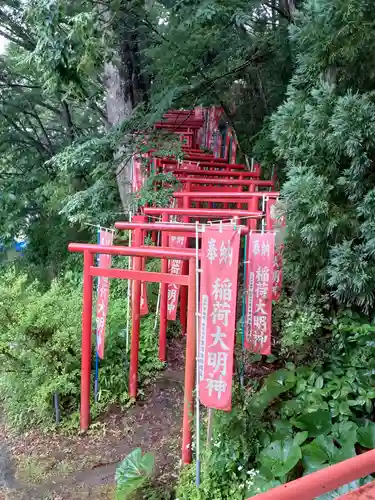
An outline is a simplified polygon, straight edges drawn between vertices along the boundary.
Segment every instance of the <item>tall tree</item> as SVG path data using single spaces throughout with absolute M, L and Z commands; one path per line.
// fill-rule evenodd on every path
M 289 277 L 295 288 L 309 293 L 314 290 L 328 291 L 338 303 L 353 306 L 372 313 L 374 309 L 375 265 L 374 213 L 375 189 L 374 161 L 375 157 L 374 46 L 375 13 L 367 0 L 308 0 L 291 32 L 291 39 L 295 49 L 296 67 L 288 92 L 287 100 L 272 118 L 272 134 L 278 157 L 285 162 L 287 179 L 283 191 L 287 208 L 288 230 L 286 259 Z

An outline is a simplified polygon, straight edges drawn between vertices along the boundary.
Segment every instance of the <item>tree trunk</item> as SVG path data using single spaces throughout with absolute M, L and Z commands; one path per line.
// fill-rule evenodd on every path
M 105 71 L 107 115 L 109 126 L 116 126 L 130 118 L 135 107 L 142 102 L 147 102 L 149 83 L 142 71 L 136 17 L 127 14 L 123 20 L 122 27 L 123 33 L 118 33 L 119 43 L 117 62 L 109 62 L 105 64 Z M 118 187 L 124 211 L 129 211 L 129 196 L 132 191 L 132 158 L 133 152 L 130 147 L 132 143 L 131 137 L 124 137 L 123 141 L 115 155 L 115 160 L 117 164 L 116 175 Z
M 132 103 L 130 98 L 125 99 L 125 85 L 119 68 L 111 62 L 105 64 L 105 82 L 107 94 L 106 96 L 107 116 L 108 123 L 111 127 L 119 125 L 123 120 L 127 119 L 131 116 L 133 109 Z M 128 211 L 128 203 L 129 195 L 132 190 L 131 180 L 132 172 L 132 163 L 131 158 L 120 161 L 120 158 L 125 155 L 124 147 L 120 146 L 118 150 L 115 154 L 115 160 L 117 165 L 116 172 L 116 179 L 122 204 L 124 211 Z

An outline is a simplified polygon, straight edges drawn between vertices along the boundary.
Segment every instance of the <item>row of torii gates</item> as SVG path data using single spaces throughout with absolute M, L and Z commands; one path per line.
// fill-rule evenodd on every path
M 132 280 L 131 307 L 131 335 L 129 385 L 129 393 L 132 398 L 137 399 L 137 383 L 141 306 L 141 282 L 160 282 L 160 310 L 159 355 L 161 361 L 167 361 L 167 330 L 168 284 L 180 285 L 180 319 L 183 331 L 186 336 L 184 401 L 182 440 L 182 460 L 186 465 L 192 461 L 192 432 L 196 370 L 198 324 L 197 268 L 201 257 L 198 245 L 194 248 L 172 248 L 169 243 L 171 236 L 182 236 L 194 240 L 201 237 L 197 229 L 197 222 L 231 222 L 240 228 L 241 237 L 266 225 L 267 202 L 279 198 L 279 192 L 275 190 L 276 179 L 260 181 L 261 169 L 258 164 L 238 164 L 228 160 L 228 143 L 224 159 L 203 151 L 199 146 L 199 135 L 205 123 L 202 111 L 169 111 L 155 127 L 180 135 L 183 145 L 184 161 L 153 155 L 154 168 L 161 173 L 171 172 L 179 181 L 180 189 L 174 193 L 169 208 L 146 207 L 130 222 L 116 222 L 115 229 L 132 231 L 132 246 L 120 246 L 70 243 L 69 248 L 70 252 L 80 252 L 84 253 L 83 281 L 82 354 L 80 425 L 82 430 L 87 430 L 90 423 L 90 404 L 92 365 L 92 349 L 93 281 L 95 277 L 115 278 Z M 375 454 L 374 450 L 296 480 L 255 496 L 260 500 L 310 500 L 375 471 Z M 94 257 L 98 254 L 127 256 L 132 258 L 132 269 L 118 269 L 95 266 Z M 345 499 L 356 498 L 375 498 L 374 490 L 370 484 L 361 489 L 345 495 Z M 146 271 L 144 263 L 146 258 L 161 259 L 161 272 Z M 182 273 L 172 274 L 168 265 L 171 260 L 182 260 Z M 151 234 L 154 242 L 159 241 L 160 245 L 146 246 L 144 242 L 147 234 Z M 231 140 L 236 141 L 233 133 Z

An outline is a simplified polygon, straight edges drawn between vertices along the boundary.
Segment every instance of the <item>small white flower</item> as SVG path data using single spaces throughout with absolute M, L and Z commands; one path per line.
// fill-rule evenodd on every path
M 241 465 L 238 467 L 238 471 L 241 471 L 243 468 Z

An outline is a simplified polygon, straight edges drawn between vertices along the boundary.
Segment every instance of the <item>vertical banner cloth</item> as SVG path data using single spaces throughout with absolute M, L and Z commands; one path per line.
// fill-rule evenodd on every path
M 202 234 L 201 283 L 200 300 L 201 316 L 199 346 L 199 381 L 200 401 L 207 407 L 228 411 L 231 410 L 234 347 L 235 341 L 238 266 L 240 239 L 240 232 L 234 229 L 233 225 L 222 225 L 221 227 L 213 226 L 206 226 L 206 231 Z
M 176 284 L 168 284 L 168 298 L 167 315 L 167 319 L 170 320 L 175 321 L 176 317 L 178 302 L 180 287 L 180 285 Z M 187 236 L 170 236 L 170 248 L 186 248 L 187 242 Z M 182 271 L 182 261 L 173 259 L 169 261 L 169 273 L 177 275 L 181 275 Z
M 275 244 L 275 250 L 273 270 L 273 294 L 272 296 L 273 300 L 278 301 L 281 295 L 282 287 L 282 275 L 283 253 L 283 245 L 282 240 L 283 236 L 281 234 L 280 242 Z M 285 217 L 277 219 L 274 212 L 277 199 L 268 199 L 266 206 L 266 226 L 267 230 L 276 230 L 279 225 L 280 229 L 284 229 L 286 224 L 285 223 Z
M 232 137 L 230 154 L 229 163 L 231 164 L 235 164 L 236 162 L 237 152 L 237 148 L 238 144 L 237 139 L 235 132 L 232 132 Z
M 254 353 L 265 355 L 271 354 L 272 300 L 272 276 L 274 257 L 274 246 L 275 234 L 271 232 L 261 234 L 257 233 L 251 233 L 249 237 L 247 265 L 246 288 L 248 293 L 246 304 L 245 327 L 245 348 Z
M 143 316 L 147 315 L 149 312 L 148 308 L 147 293 L 147 285 L 146 283 L 142 281 L 141 284 L 141 290 L 140 309 L 140 315 Z
M 219 157 L 220 155 L 218 140 L 217 139 L 219 134 L 218 129 L 219 122 L 222 115 L 223 115 L 223 111 L 221 107 L 210 107 L 208 113 L 208 122 L 206 132 L 206 147 L 213 151 L 215 157 Z
M 140 190 L 143 186 L 145 178 L 144 179 L 144 174 L 142 170 L 142 160 L 140 156 L 136 156 L 134 155 L 132 159 L 132 189 L 133 193 L 136 193 L 140 191 Z
M 98 277 L 98 289 L 96 313 L 96 324 L 97 346 L 97 353 L 102 360 L 104 356 L 104 347 L 105 333 L 106 319 L 108 307 L 109 289 L 109 279 L 105 277 Z M 104 245 L 108 246 L 113 244 L 113 232 L 102 229 L 100 231 L 100 245 Z M 107 269 L 111 267 L 111 255 L 99 254 L 99 260 L 98 267 Z

